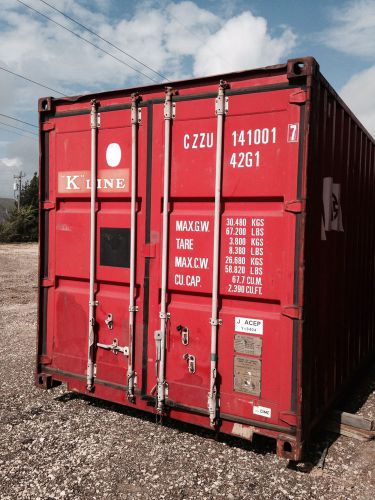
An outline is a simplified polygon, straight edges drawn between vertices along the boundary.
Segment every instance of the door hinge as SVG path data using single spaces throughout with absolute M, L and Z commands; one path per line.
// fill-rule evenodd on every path
M 43 123 L 42 124 L 42 130 L 45 131 L 50 131 L 55 129 L 55 123 L 53 123 L 48 121 Z
M 302 318 L 302 307 L 294 305 L 290 305 L 292 306 L 287 306 L 283 307 L 281 314 L 287 317 L 292 319 L 301 320 Z
M 284 422 L 291 426 L 296 426 L 297 424 L 297 418 L 296 414 L 288 412 L 280 412 L 279 415 L 279 419 Z
M 38 359 L 38 362 L 43 365 L 48 365 L 52 363 L 52 358 L 46 355 L 40 355 Z
M 289 97 L 289 103 L 292 104 L 305 104 L 308 99 L 309 101 L 310 96 L 308 91 L 304 90 L 299 90 L 297 91 L 292 93 Z
M 41 209 L 44 210 L 50 210 L 55 208 L 55 202 L 49 201 L 43 201 L 45 202 L 41 202 Z
M 305 200 L 292 200 L 290 201 L 286 201 L 284 204 L 284 211 L 298 214 L 299 213 L 305 212 L 306 202 Z
M 48 288 L 50 287 L 54 287 L 55 285 L 55 280 L 53 279 L 46 278 L 42 278 L 40 283 L 42 287 Z

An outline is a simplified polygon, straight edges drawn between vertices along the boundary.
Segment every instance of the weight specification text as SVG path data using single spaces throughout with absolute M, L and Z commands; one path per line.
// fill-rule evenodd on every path
M 236 294 L 263 296 L 264 262 L 264 250 L 265 222 L 264 218 L 228 217 L 224 221 L 225 241 L 226 243 L 223 248 L 224 256 L 224 270 L 225 276 L 224 280 L 227 293 Z
M 175 286 L 184 287 L 201 288 L 203 281 L 203 273 L 209 269 L 209 258 L 206 256 L 197 256 L 200 247 L 202 247 L 200 238 L 210 231 L 210 220 L 182 220 L 180 219 L 175 221 L 175 231 L 176 237 L 172 240 L 176 244 L 172 250 L 175 273 L 173 277 L 173 282 Z

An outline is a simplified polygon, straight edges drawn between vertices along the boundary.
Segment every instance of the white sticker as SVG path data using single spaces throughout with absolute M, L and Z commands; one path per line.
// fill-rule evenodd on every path
M 253 413 L 257 415 L 269 418 L 271 418 L 271 409 L 266 407 L 260 406 L 254 406 L 253 409 Z
M 109 167 L 117 167 L 120 163 L 122 154 L 120 146 L 118 143 L 112 143 L 107 146 L 106 153 L 106 161 Z
M 235 332 L 249 333 L 261 335 L 263 334 L 263 320 L 251 318 L 235 317 Z

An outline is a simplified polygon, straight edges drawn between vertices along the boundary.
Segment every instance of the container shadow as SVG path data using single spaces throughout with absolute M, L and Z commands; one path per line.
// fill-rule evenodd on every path
M 55 400 L 64 403 L 68 403 L 75 400 L 85 401 L 89 405 L 102 409 L 115 412 L 127 416 L 133 417 L 171 429 L 181 433 L 187 433 L 217 442 L 222 442 L 229 446 L 255 452 L 264 455 L 276 452 L 276 445 L 275 440 L 258 434 L 254 434 L 252 442 L 226 434 L 218 433 L 213 430 L 173 419 L 165 416 L 160 424 L 158 421 L 158 416 L 152 413 L 100 399 L 75 392 L 67 392 L 62 395 L 55 398 Z
M 370 395 L 375 392 L 375 362 L 371 362 L 361 370 L 344 392 L 332 409 L 355 414 L 365 405 Z M 324 429 L 324 419 L 312 433 L 305 453 L 304 462 L 299 463 L 291 462 L 288 464 L 288 468 L 302 472 L 308 473 L 317 467 L 323 469 L 325 456 L 329 453 L 329 449 L 341 435 Z M 363 443 L 358 441 L 359 445 Z
M 161 423 L 164 427 L 181 432 L 224 443 L 228 446 L 257 453 L 261 455 L 276 454 L 276 440 L 254 433 L 252 442 L 233 436 L 216 432 L 212 430 L 165 417 Z M 304 460 L 299 463 L 288 461 L 287 468 L 300 473 L 309 473 L 318 468 L 323 469 L 325 456 L 338 438 L 338 434 L 325 430 L 321 423 L 312 434 L 310 441 L 305 451 Z M 337 409 L 355 414 L 366 402 L 370 394 L 375 391 L 375 362 L 361 372 L 360 376 L 348 388 L 344 395 L 334 407 Z M 68 392 L 55 398 L 55 400 L 64 403 L 76 400 L 84 401 L 89 405 L 140 419 L 149 422 L 159 424 L 157 415 L 134 408 L 106 401 L 74 392 Z

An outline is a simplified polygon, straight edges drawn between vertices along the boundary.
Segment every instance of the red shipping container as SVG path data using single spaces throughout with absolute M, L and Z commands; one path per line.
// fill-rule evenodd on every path
M 374 358 L 374 141 L 322 76 L 314 58 L 300 58 L 283 65 L 187 81 L 75 97 L 40 99 L 40 226 L 39 313 L 36 382 L 45 389 L 64 381 L 70 390 L 141 409 L 249 439 L 256 433 L 276 438 L 278 455 L 298 461 L 312 430 L 366 362 Z

